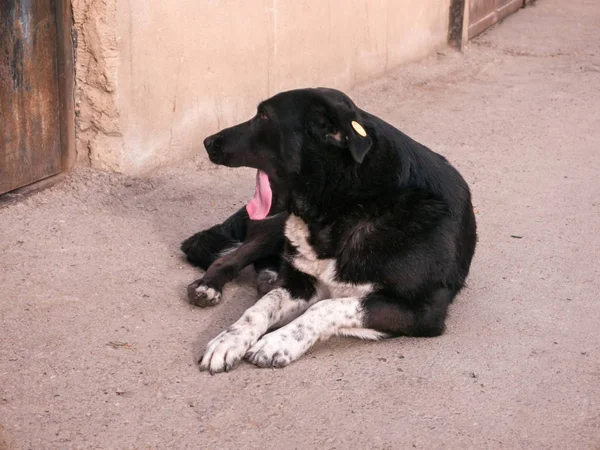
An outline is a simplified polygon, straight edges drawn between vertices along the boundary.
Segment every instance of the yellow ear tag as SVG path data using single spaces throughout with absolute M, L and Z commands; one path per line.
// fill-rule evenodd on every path
M 352 121 L 351 124 L 354 129 L 360 136 L 365 137 L 367 136 L 367 134 L 365 130 L 358 122 L 354 121 Z

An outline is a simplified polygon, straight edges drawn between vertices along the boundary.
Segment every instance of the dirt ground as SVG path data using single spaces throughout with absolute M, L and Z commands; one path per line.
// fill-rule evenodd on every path
M 284 369 L 259 369 L 246 363 L 231 373 L 213 376 L 199 372 L 195 362 L 208 340 L 233 321 L 256 299 L 251 269 L 238 284 L 226 289 L 224 303 L 212 309 L 196 309 L 185 302 L 185 287 L 200 274 L 184 262 L 177 246 L 183 238 L 226 217 L 253 195 L 254 172 L 213 168 L 203 156 L 139 179 L 81 169 L 56 186 L 0 209 L 0 448 L 31 449 L 317 449 L 600 449 L 600 4 L 595 0 L 541 0 L 475 40 L 462 55 L 448 49 L 416 64 L 408 65 L 350 93 L 359 104 L 451 159 L 473 187 L 480 239 L 467 288 L 452 306 L 446 334 L 436 339 L 397 339 L 374 344 L 339 338 L 316 346 L 308 355 Z

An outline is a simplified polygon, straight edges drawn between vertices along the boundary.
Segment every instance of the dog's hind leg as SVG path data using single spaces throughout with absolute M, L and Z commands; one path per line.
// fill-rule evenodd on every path
M 246 237 L 247 229 L 248 214 L 244 206 L 222 223 L 197 233 L 183 241 L 181 245 L 181 249 L 190 263 L 206 271 L 217 259 L 235 250 L 242 245 Z
M 284 241 L 283 230 L 283 223 L 286 217 L 282 215 L 274 217 L 264 222 L 258 227 L 250 229 L 245 242 L 233 252 L 225 255 L 218 259 L 209 267 L 204 276 L 188 286 L 188 299 L 194 304 L 202 307 L 215 305 L 220 302 L 223 288 L 227 282 L 232 281 L 239 273 L 243 269 L 250 264 L 269 258 L 278 257 L 282 253 Z
M 456 295 L 457 289 L 441 288 L 422 296 L 418 299 L 408 299 L 398 296 L 389 296 L 383 293 L 373 293 L 365 298 L 363 306 L 365 317 L 365 326 L 395 336 L 432 337 L 441 335 L 444 331 L 448 307 Z

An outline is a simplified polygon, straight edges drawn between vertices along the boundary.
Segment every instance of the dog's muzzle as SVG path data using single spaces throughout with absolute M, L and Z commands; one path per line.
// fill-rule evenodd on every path
M 223 138 L 219 133 L 207 137 L 204 141 L 204 145 L 208 154 L 209 158 L 212 162 L 217 164 L 221 163 L 223 158 L 223 153 L 222 144 Z

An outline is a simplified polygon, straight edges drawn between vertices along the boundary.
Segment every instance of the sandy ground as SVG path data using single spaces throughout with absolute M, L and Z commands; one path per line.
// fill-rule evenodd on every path
M 357 102 L 451 159 L 472 185 L 481 238 L 470 276 L 470 285 L 453 304 L 446 334 L 436 339 L 397 339 L 375 344 L 340 338 L 318 345 L 306 357 L 282 370 L 259 369 L 245 363 L 232 373 L 213 376 L 199 372 L 195 362 L 208 340 L 233 321 L 255 300 L 252 270 L 226 291 L 224 304 L 203 311 L 185 302 L 185 286 L 200 274 L 182 260 L 177 246 L 183 238 L 226 217 L 253 194 L 253 172 L 213 168 L 203 157 L 138 179 L 80 169 L 60 184 L 0 210 L 0 448 L 31 449 L 251 449 L 410 449 L 600 449 L 600 4 L 595 0 L 542 0 L 477 39 L 464 54 L 445 51 L 350 92 Z

